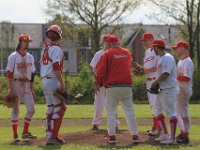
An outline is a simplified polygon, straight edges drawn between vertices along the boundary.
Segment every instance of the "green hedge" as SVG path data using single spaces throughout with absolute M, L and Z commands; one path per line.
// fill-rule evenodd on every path
M 93 103 L 94 99 L 94 93 L 93 89 L 94 85 L 94 76 L 91 70 L 87 64 L 81 64 L 80 68 L 80 72 L 77 76 L 73 76 L 63 75 L 64 82 L 69 95 L 68 99 L 68 103 L 75 103 L 84 104 Z M 146 81 L 145 77 L 133 77 L 133 79 L 134 83 L 132 88 L 133 90 L 133 100 L 138 103 L 147 103 L 146 85 Z M 200 98 L 200 71 L 196 71 L 194 75 L 193 82 L 194 82 L 193 87 L 193 94 L 191 99 L 192 103 L 199 102 Z M 44 98 L 42 90 L 41 82 L 41 78 L 37 76 L 36 75 L 34 87 L 36 95 L 36 103 L 45 103 Z M 6 77 L 0 77 L 0 99 L 2 99 L 2 97 L 6 95 L 8 87 Z M 78 94 L 84 95 L 81 98 L 77 99 L 74 98 Z

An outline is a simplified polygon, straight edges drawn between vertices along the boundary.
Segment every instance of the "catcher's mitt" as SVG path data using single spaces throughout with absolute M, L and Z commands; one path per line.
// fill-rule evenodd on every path
M 133 65 L 133 73 L 136 75 L 143 75 L 144 74 L 144 70 L 142 66 L 141 66 L 136 62 L 134 62 Z
M 67 91 L 62 91 L 59 89 L 58 89 L 52 94 L 63 102 L 65 102 L 66 101 L 68 96 Z
M 18 105 L 18 100 L 19 102 L 18 97 L 17 95 L 9 95 L 8 93 L 8 95 L 4 97 L 3 101 L 4 105 L 5 106 L 9 108 L 16 108 Z
M 156 94 L 157 95 L 160 91 L 159 84 L 157 84 L 156 87 L 152 88 L 151 86 L 150 91 L 148 88 L 147 91 L 152 94 Z

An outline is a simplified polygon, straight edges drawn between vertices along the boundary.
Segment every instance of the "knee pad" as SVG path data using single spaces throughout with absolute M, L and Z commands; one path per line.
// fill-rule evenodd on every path
M 60 104 L 54 106 L 54 110 L 53 114 L 52 119 L 55 120 L 62 118 L 63 118 L 64 114 L 65 114 L 66 108 L 63 104 L 60 103 Z

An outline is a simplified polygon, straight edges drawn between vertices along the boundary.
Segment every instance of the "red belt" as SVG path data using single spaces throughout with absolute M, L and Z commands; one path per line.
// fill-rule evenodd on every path
M 151 77 L 153 78 L 147 78 L 148 81 L 151 81 L 156 79 L 156 77 Z

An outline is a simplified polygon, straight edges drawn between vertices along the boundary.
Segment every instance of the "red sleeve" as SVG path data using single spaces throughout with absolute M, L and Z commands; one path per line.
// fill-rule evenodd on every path
M 182 75 L 179 75 L 177 78 L 177 80 L 182 81 L 189 82 L 190 80 L 191 79 Z
M 57 62 L 53 63 L 53 70 L 56 71 L 61 71 L 61 67 L 59 63 L 60 62 Z
M 100 85 L 103 85 L 103 82 L 106 76 L 107 61 L 108 56 L 107 53 L 104 53 L 99 62 L 97 65 L 96 72 L 96 83 Z
M 13 79 L 13 72 L 9 71 L 7 71 L 7 77 L 11 79 Z

